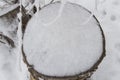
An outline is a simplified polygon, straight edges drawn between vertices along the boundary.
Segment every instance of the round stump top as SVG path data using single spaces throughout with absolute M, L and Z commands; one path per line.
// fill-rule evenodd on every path
M 63 5 L 59 2 L 55 2 L 57 3 L 50 4 L 41 9 L 40 11 L 36 13 L 28 23 L 27 27 L 25 31 L 23 42 L 23 49 L 25 53 L 26 57 L 27 60 L 30 65 L 33 65 L 33 68 L 39 73 L 48 76 L 59 76 L 57 77 L 70 76 L 77 75 L 83 72 L 85 72 L 91 69 L 98 62 L 104 51 L 104 36 L 101 28 L 99 23 L 95 17 L 96 16 L 91 16 L 91 13 L 86 9 L 76 4 L 71 3 L 67 2 L 67 3 Z M 90 20 L 87 19 L 90 18 Z

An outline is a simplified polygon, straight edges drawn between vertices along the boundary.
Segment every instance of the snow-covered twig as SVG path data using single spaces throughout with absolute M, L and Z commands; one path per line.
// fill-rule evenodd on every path
M 18 39 L 17 52 L 19 56 L 18 57 L 18 65 L 20 69 L 21 70 L 22 70 L 21 67 L 21 62 L 22 54 L 20 53 L 22 53 L 21 49 L 22 45 L 22 0 L 20 0 L 20 12 L 18 16 L 20 21 L 18 25 L 18 29 L 17 34 Z
M 0 40 L 0 43 L 1 42 L 5 44 L 7 43 L 9 45 L 14 48 L 15 46 L 14 41 L 7 36 L 3 34 L 0 33 L 0 39 L 1 39 L 3 39 L 1 40 Z M 3 40 L 5 40 L 5 42 L 3 41 L 1 41 Z
M 19 1 L 17 0 L 1 0 L 4 2 L 10 5 L 13 4 L 17 3 Z
M 51 0 L 50 4 L 54 2 L 54 0 Z

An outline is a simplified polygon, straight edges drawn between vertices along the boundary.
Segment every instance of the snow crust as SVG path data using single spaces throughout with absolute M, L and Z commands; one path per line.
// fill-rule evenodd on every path
M 58 18 L 59 11 L 61 9 L 61 5 L 60 3 L 56 3 L 49 5 L 45 7 L 40 11 L 33 16 L 33 17 L 29 22 L 26 29 L 23 43 L 24 51 L 26 54 L 28 62 L 32 65 L 33 65 L 36 70 L 41 73 L 46 75 L 53 76 L 68 76 L 78 74 L 87 70 L 91 68 L 99 58 L 101 56 L 102 52 L 103 43 L 102 42 L 102 37 L 100 29 L 98 25 L 98 23 L 93 17 L 84 25 L 80 25 L 92 14 L 85 9 L 78 5 L 67 2 L 64 6 L 64 8 Z M 57 17 L 58 17 L 52 24 L 47 24 L 56 18 Z

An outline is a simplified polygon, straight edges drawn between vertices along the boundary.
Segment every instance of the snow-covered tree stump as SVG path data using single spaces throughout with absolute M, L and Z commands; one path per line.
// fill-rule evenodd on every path
M 84 8 L 76 4 L 71 3 L 67 2 L 67 3 L 63 5 L 59 2 L 55 2 L 55 3 L 47 5 L 34 15 L 28 23 L 25 32 L 23 42 L 23 52 L 24 60 L 28 67 L 28 69 L 31 74 L 32 80 L 37 80 L 41 79 L 48 80 L 85 80 L 90 77 L 93 73 L 98 67 L 98 66 L 104 57 L 105 55 L 105 40 L 103 32 L 99 23 L 94 15 L 91 15 L 91 12 Z

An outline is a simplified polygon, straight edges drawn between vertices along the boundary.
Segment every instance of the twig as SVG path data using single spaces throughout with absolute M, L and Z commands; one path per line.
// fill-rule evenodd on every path
M 4 0 L 4 2 L 6 2 L 8 4 L 14 4 L 18 2 L 18 0 L 16 0 L 9 2 L 9 0 Z
M 1 39 L 5 39 L 10 46 L 14 48 L 15 46 L 14 41 L 7 36 L 0 33 L 0 37 Z M 1 41 L 0 42 L 1 42 L 5 44 L 5 42 Z
M 6 43 L 0 40 L 0 44 L 1 43 L 5 44 Z
M 54 2 L 54 0 L 51 0 L 50 3 L 50 4 Z

